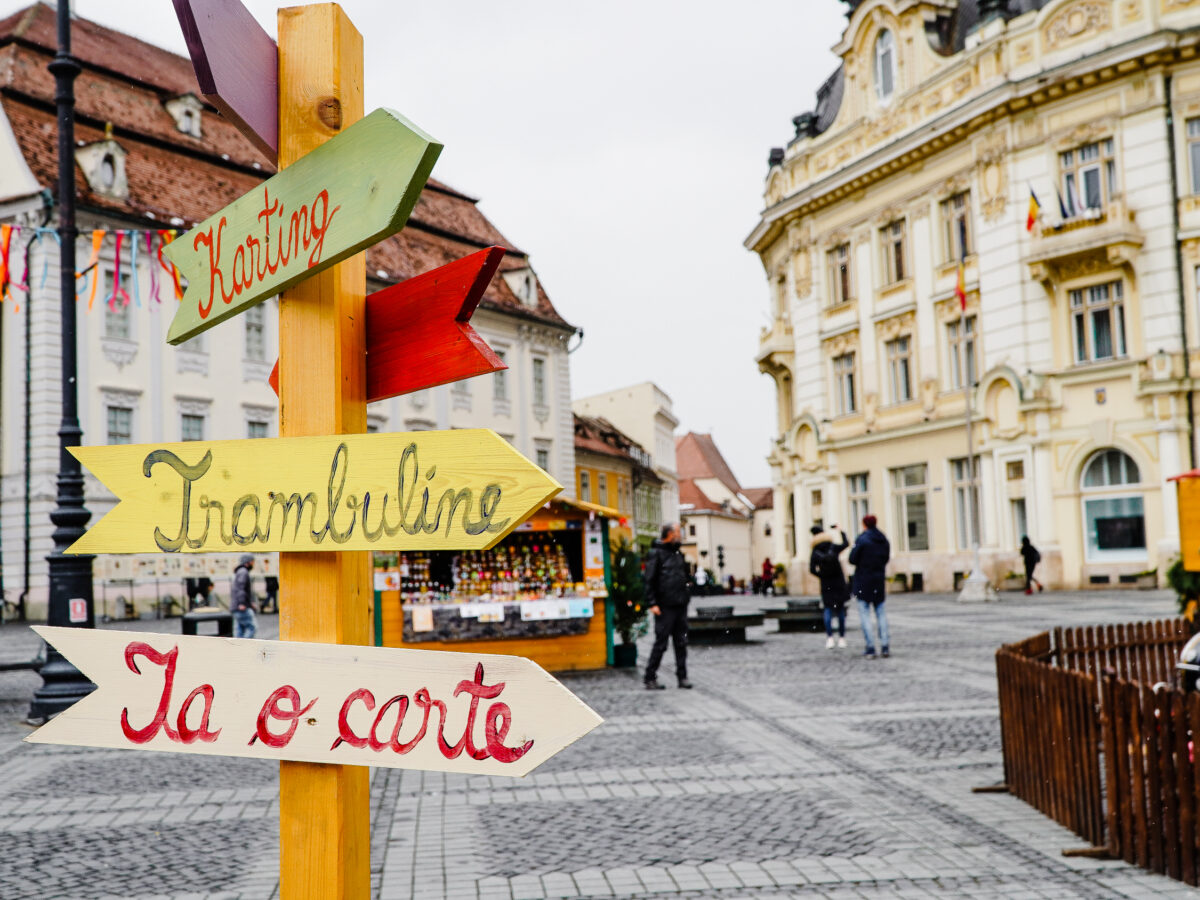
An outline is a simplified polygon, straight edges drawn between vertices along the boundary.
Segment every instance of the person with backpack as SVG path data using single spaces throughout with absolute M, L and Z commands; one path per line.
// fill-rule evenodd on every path
M 876 659 L 875 647 L 869 621 L 870 613 L 874 612 L 882 657 L 886 658 L 890 656 L 888 623 L 885 610 L 886 592 L 886 566 L 890 559 L 890 542 L 877 526 L 877 518 L 869 513 L 862 520 L 864 531 L 859 534 L 849 555 L 849 562 L 854 565 L 853 592 L 857 599 L 861 626 L 866 645 L 863 656 L 868 659 Z
M 819 526 L 814 525 L 811 530 L 813 536 L 811 542 L 810 572 L 820 580 L 825 629 L 827 634 L 826 649 L 834 649 L 835 643 L 832 626 L 835 616 L 838 624 L 837 648 L 846 648 L 845 629 L 846 603 L 851 595 L 839 558 L 840 554 L 850 546 L 845 533 L 832 524 L 828 533 Z M 840 544 L 834 544 L 834 529 L 840 534 Z
M 1034 577 L 1034 571 L 1041 558 L 1038 550 L 1032 544 L 1028 536 L 1022 535 L 1020 553 L 1024 560 L 1025 576 L 1025 588 L 1024 593 L 1028 595 L 1032 594 L 1032 586 L 1036 585 L 1038 592 L 1044 591 L 1044 585 Z

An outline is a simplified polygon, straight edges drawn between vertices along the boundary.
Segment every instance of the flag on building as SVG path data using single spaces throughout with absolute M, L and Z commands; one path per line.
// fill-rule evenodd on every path
M 1031 232 L 1036 224 L 1041 205 L 1031 186 L 1030 193 L 1029 206 L 1026 225 L 1027 231 Z
M 955 294 L 960 303 L 961 308 L 965 313 L 966 305 L 965 262 L 968 250 L 965 219 L 959 222 L 960 234 L 960 251 L 957 272 Z

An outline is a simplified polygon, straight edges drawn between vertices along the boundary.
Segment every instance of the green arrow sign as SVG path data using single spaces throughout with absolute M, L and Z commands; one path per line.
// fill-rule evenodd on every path
M 394 111 L 378 109 L 171 243 L 164 252 L 187 279 L 188 287 L 167 334 L 168 343 L 179 344 L 259 302 L 401 230 L 411 212 L 443 146 Z

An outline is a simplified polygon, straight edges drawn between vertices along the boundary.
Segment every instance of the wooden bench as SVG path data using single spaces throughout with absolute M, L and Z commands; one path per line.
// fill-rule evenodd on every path
M 217 636 L 226 637 L 233 637 L 233 617 L 231 613 L 223 609 L 199 608 L 184 614 L 181 618 L 182 634 L 187 635 L 197 635 L 199 624 L 207 622 L 214 622 L 217 627 Z
M 815 599 L 789 600 L 785 608 L 767 608 L 762 610 L 763 616 L 777 620 L 779 632 L 819 632 L 824 630 L 824 615 L 820 600 Z
M 761 626 L 764 622 L 764 615 L 760 612 L 735 613 L 732 607 L 698 607 L 688 618 L 690 642 L 706 644 L 733 643 L 746 643 L 746 627 Z

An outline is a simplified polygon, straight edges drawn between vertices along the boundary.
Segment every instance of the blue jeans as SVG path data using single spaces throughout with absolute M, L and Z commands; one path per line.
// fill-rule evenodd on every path
M 845 634 L 845 623 L 846 613 L 845 606 L 841 605 L 835 609 L 827 605 L 823 610 L 825 631 L 828 637 L 833 637 L 832 622 L 833 618 L 836 616 L 838 623 L 838 635 L 843 638 Z
M 877 626 L 879 643 L 882 649 L 887 649 L 889 645 L 889 633 L 884 600 L 875 605 L 860 598 L 857 600 L 861 626 L 867 651 L 874 652 L 874 647 L 869 620 L 870 612 L 873 606 Z
M 235 635 L 238 638 L 254 638 L 256 635 L 256 620 L 255 613 L 250 609 L 244 610 L 235 610 L 233 614 L 236 628 Z

